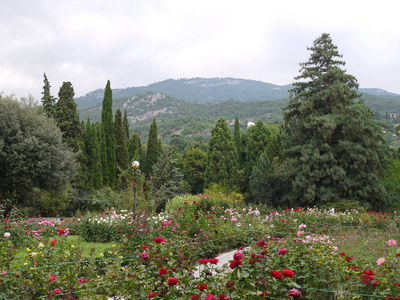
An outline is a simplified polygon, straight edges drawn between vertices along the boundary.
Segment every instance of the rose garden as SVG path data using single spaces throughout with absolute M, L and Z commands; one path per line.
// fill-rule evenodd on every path
M 179 197 L 168 203 L 165 212 L 158 215 L 139 210 L 135 219 L 131 212 L 110 210 L 71 217 L 61 222 L 51 222 L 39 216 L 35 218 L 24 218 L 17 209 L 2 220 L 0 248 L 0 299 L 10 299 L 115 299 L 366 299 L 400 299 L 400 250 L 398 246 L 400 217 L 397 212 L 385 213 L 363 210 L 334 211 L 330 209 L 302 208 L 268 211 L 266 207 L 247 206 L 235 199 L 234 195 L 209 193 L 197 196 Z M 229 263 L 221 268 L 216 268 L 218 254 L 237 249 Z M 195 267 L 199 268 L 199 276 L 194 276 Z

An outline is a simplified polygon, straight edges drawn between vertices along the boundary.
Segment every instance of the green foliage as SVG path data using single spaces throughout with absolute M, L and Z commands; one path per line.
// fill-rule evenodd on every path
M 184 180 L 188 183 L 190 190 L 191 194 L 198 194 L 202 192 L 204 188 L 204 178 L 205 172 L 207 165 L 207 153 L 199 148 L 195 147 L 188 147 L 185 151 L 183 155 L 183 165 L 182 172 L 184 176 Z
M 79 152 L 82 148 L 82 140 L 83 130 L 81 127 L 80 119 L 76 104 L 74 100 L 74 90 L 72 86 L 71 82 L 63 82 L 58 94 L 59 99 L 55 106 L 55 118 L 59 127 L 63 134 L 63 141 L 67 143 L 75 152 Z
M 250 189 L 251 193 L 254 197 L 254 198 L 257 203 L 263 203 L 268 205 L 272 204 L 274 194 L 273 192 L 274 188 L 272 187 L 273 182 L 270 177 L 273 173 L 273 168 L 271 163 L 268 157 L 268 153 L 264 152 L 260 157 L 257 162 L 253 168 L 251 175 L 249 179 L 250 185 Z
M 215 126 L 211 131 L 211 137 L 209 141 L 209 146 L 207 154 L 208 160 L 205 177 L 206 185 L 210 186 L 213 184 L 218 184 L 231 189 L 235 184 L 236 174 L 238 161 L 237 154 L 232 138 L 231 133 L 224 118 L 220 118 L 217 122 Z
M 176 149 L 170 147 L 164 147 L 164 148 L 157 162 L 153 165 L 152 177 L 151 177 L 154 188 L 153 194 L 156 202 L 156 206 L 157 211 L 161 211 L 165 209 L 166 202 L 170 199 L 179 194 L 183 192 L 183 175 L 177 167 Z
M 84 145 L 82 158 L 81 165 L 81 169 L 83 170 L 84 182 L 82 182 L 85 188 L 97 190 L 101 188 L 103 183 L 103 179 L 101 159 L 101 151 L 99 133 L 100 124 L 98 123 L 95 124 L 90 122 L 89 117 L 88 117 L 83 138 Z
M 43 114 L 39 114 L 33 107 L 26 106 L 22 106 L 17 100 L 10 97 L 2 97 L 0 94 L 0 198 L 13 198 L 23 202 L 27 200 L 27 195 L 33 192 L 35 188 L 48 191 L 63 191 L 74 177 L 76 173 L 76 159 L 75 155 L 69 147 L 62 142 L 62 133 L 53 120 Z
M 241 164 L 240 157 L 241 151 L 242 153 L 241 147 L 241 143 L 240 128 L 240 124 L 238 119 L 236 115 L 234 127 L 233 139 L 237 153 L 238 153 L 239 165 Z
M 67 207 L 67 206 L 70 201 L 66 199 L 65 194 L 62 194 L 51 191 L 43 191 L 41 194 L 41 200 L 43 204 L 41 212 L 48 217 L 60 217 L 60 213 L 63 213 Z
M 134 132 L 133 132 L 127 143 L 128 144 L 127 149 L 128 147 L 128 161 L 131 162 L 135 160 L 136 160 L 143 163 L 143 159 L 141 159 L 142 155 L 142 149 L 141 140 L 138 134 Z
M 154 117 L 149 130 L 149 136 L 147 146 L 146 163 L 145 167 L 146 173 L 150 175 L 152 171 L 153 166 L 156 162 L 158 158 L 159 153 L 159 144 L 157 130 L 157 123 L 155 118 Z
M 117 168 L 123 170 L 127 168 L 129 164 L 129 159 L 127 146 L 126 129 L 122 119 L 122 114 L 120 109 L 119 108 L 116 112 L 115 117 L 115 121 L 114 125 L 115 129 L 116 154 L 116 160 Z
M 335 202 L 343 198 L 369 202 L 375 207 L 384 206 L 385 190 L 379 182 L 379 178 L 383 173 L 385 166 L 384 158 L 388 148 L 383 137 L 381 126 L 372 120 L 373 114 L 371 110 L 366 107 L 362 101 L 356 101 L 359 96 L 357 92 L 358 84 L 354 77 L 345 73 L 341 68 L 345 63 L 338 59 L 342 57 L 328 34 L 322 34 L 309 49 L 311 53 L 309 61 L 301 64 L 301 73 L 296 79 L 289 104 L 284 111 L 285 126 L 282 140 L 287 158 L 292 158 L 291 162 L 292 176 L 293 181 L 291 195 L 296 204 L 305 205 L 325 204 L 329 202 Z
M 45 73 L 44 74 L 44 80 L 43 93 L 42 91 L 43 96 L 41 100 L 43 105 L 44 110 L 47 116 L 50 117 L 54 117 L 55 113 L 55 108 L 56 98 L 55 98 L 51 95 L 50 90 L 51 87 L 49 82 Z
M 123 122 L 123 126 L 125 130 L 126 136 L 126 140 L 129 140 L 129 123 L 127 114 L 127 110 L 125 108 L 124 113 Z
M 101 145 L 102 159 L 103 181 L 104 185 L 107 185 L 111 187 L 115 187 L 116 177 L 116 148 L 115 133 L 112 108 L 113 103 L 112 98 L 112 91 L 110 85 L 110 81 L 108 80 L 106 85 L 102 107 L 101 116 L 101 136 L 102 140 Z

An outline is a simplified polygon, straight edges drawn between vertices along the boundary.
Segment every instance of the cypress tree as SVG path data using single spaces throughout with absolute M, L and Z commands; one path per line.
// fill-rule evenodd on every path
M 127 115 L 127 113 L 126 109 L 124 110 L 123 125 L 125 129 L 126 136 L 126 140 L 128 140 L 130 136 L 129 127 L 129 123 Z
M 79 152 L 82 147 L 82 139 L 83 131 L 81 127 L 80 119 L 79 114 L 77 110 L 77 106 L 73 98 L 74 96 L 74 90 L 70 82 L 63 82 L 58 95 L 59 99 L 55 107 L 56 111 L 55 112 L 56 121 L 63 134 L 63 139 L 75 152 Z
M 227 188 L 232 188 L 235 183 L 235 179 L 237 168 L 237 153 L 232 139 L 232 135 L 224 118 L 220 118 L 211 131 L 211 137 L 208 144 L 208 159 L 205 177 L 206 183 L 209 186 L 213 184 L 218 184 Z
M 163 150 L 157 162 L 153 165 L 152 176 L 151 178 L 153 183 L 154 189 L 154 194 L 156 201 L 156 209 L 158 212 L 164 210 L 166 205 L 167 201 L 182 192 L 183 180 L 183 176 L 179 169 L 177 165 L 176 153 L 174 148 L 166 146 Z
M 54 118 L 55 112 L 55 108 L 56 98 L 55 98 L 51 95 L 50 90 L 51 87 L 49 82 L 45 73 L 44 74 L 44 80 L 43 93 L 42 91 L 43 96 L 41 100 L 42 104 L 43 102 L 43 107 L 45 112 L 48 117 L 50 117 Z
M 86 123 L 84 138 L 84 153 L 85 161 L 84 159 L 85 168 L 85 172 L 84 176 L 87 182 L 87 187 L 95 189 L 101 189 L 103 181 L 102 174 L 102 170 L 100 152 L 100 146 L 96 128 L 94 124 L 91 124 L 89 116 Z
M 153 166 L 157 160 L 159 153 L 159 144 L 157 130 L 157 123 L 155 118 L 154 118 L 150 127 L 148 141 L 147 145 L 146 164 L 146 168 L 148 175 L 152 173 L 151 172 Z
M 116 147 L 114 129 L 113 115 L 112 110 L 112 91 L 110 85 L 110 81 L 108 80 L 105 90 L 104 97 L 102 105 L 101 120 L 102 130 L 102 158 L 103 180 L 104 184 L 115 188 L 116 176 Z
M 240 164 L 241 147 L 241 143 L 240 126 L 239 121 L 236 115 L 234 126 L 234 132 L 233 137 L 236 150 L 238 155 L 239 163 Z
M 140 162 L 141 160 L 141 141 L 139 136 L 137 133 L 133 132 L 133 133 L 129 140 L 128 141 L 128 162 L 132 162 L 132 161 L 136 160 Z
M 352 199 L 370 203 L 376 206 L 381 206 L 386 192 L 378 180 L 386 166 L 384 158 L 388 150 L 387 144 L 384 139 L 381 125 L 372 120 L 374 113 L 365 106 L 358 93 L 358 84 L 356 79 L 341 68 L 345 64 L 328 34 L 322 34 L 309 49 L 311 53 L 308 61 L 300 64 L 301 68 L 291 93 L 289 104 L 284 110 L 284 133 L 283 140 L 286 157 L 290 159 L 290 168 L 292 172 L 292 199 L 299 205 L 315 205 L 335 202 L 341 199 Z
M 115 125 L 114 123 L 115 130 L 116 152 L 116 161 L 117 167 L 121 170 L 125 170 L 128 166 L 129 163 L 128 158 L 127 142 L 126 137 L 126 129 L 123 123 L 121 110 L 119 108 L 116 112 L 115 117 Z

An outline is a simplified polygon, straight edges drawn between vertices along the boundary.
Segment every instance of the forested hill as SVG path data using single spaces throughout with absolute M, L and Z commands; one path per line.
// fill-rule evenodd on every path
M 200 104 L 218 102 L 222 102 L 230 100 L 247 101 L 258 101 L 283 99 L 289 97 L 288 91 L 293 85 L 286 85 L 280 86 L 273 84 L 259 81 L 233 78 L 194 78 L 190 79 L 171 79 L 151 84 L 147 86 L 133 87 L 122 89 L 113 89 L 113 99 L 130 97 L 148 91 L 161 93 L 177 99 L 182 99 L 191 102 L 196 102 Z M 75 99 L 80 109 L 90 107 L 102 102 L 104 95 L 104 89 L 98 89 L 83 96 Z M 360 93 L 366 93 L 379 96 L 400 96 L 381 89 L 373 88 L 359 89 Z
M 280 123 L 282 120 L 282 108 L 288 104 L 288 98 L 279 100 L 259 101 L 251 101 L 243 102 L 236 100 L 229 100 L 224 102 L 200 104 L 178 99 L 156 92 L 144 92 L 137 95 L 123 98 L 117 98 L 113 97 L 113 114 L 120 107 L 123 112 L 126 108 L 130 125 L 130 129 L 138 133 L 142 139 L 146 140 L 150 124 L 155 116 L 158 123 L 158 132 L 163 141 L 168 143 L 173 139 L 185 139 L 187 142 L 191 140 L 207 141 L 209 137 L 211 128 L 219 117 L 225 118 L 232 125 L 237 115 L 243 127 L 247 126 L 248 121 L 256 122 L 259 118 L 264 122 Z M 378 114 L 379 119 L 391 127 L 395 124 L 400 122 L 400 118 L 395 119 L 385 116 L 391 113 L 400 113 L 400 96 L 378 96 L 370 94 L 363 94 L 364 103 Z M 79 107 L 81 119 L 85 121 L 89 115 L 91 121 L 100 121 L 101 115 L 101 102 L 91 108 L 83 108 Z
M 113 89 L 113 99 L 133 96 L 147 91 L 158 92 L 174 98 L 181 99 L 191 102 L 197 102 L 201 104 L 207 103 L 228 101 L 232 99 L 242 101 L 252 101 L 275 100 L 286 98 L 288 97 L 288 90 L 293 86 L 289 85 L 280 86 L 259 81 L 231 78 L 193 78 L 189 79 L 170 79 L 145 86 L 137 87 L 131 87 L 123 89 Z M 95 105 L 103 101 L 104 93 L 104 89 L 99 89 L 83 96 L 75 99 L 76 102 L 81 109 Z

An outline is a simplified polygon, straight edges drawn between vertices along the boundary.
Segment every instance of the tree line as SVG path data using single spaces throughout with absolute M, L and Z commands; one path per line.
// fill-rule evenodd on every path
M 60 191 L 70 182 L 73 187 L 88 190 L 97 190 L 107 187 L 117 190 L 124 190 L 139 186 L 143 197 L 154 202 L 154 209 L 161 211 L 168 200 L 182 193 L 201 193 L 206 189 L 216 189 L 227 192 L 241 193 L 246 201 L 260 203 L 276 207 L 283 207 L 332 205 L 343 200 L 349 200 L 381 209 L 393 207 L 393 199 L 388 196 L 388 192 L 397 192 L 396 185 L 398 165 L 397 152 L 390 149 L 383 135 L 384 125 L 374 120 L 375 113 L 365 105 L 358 92 L 358 80 L 343 69 L 345 63 L 328 34 L 322 34 L 309 49 L 310 57 L 308 61 L 300 64 L 300 75 L 295 78 L 288 105 L 283 109 L 283 122 L 280 126 L 259 121 L 245 130 L 241 128 L 237 116 L 232 133 L 225 119 L 219 118 L 212 130 L 208 143 L 194 142 L 178 152 L 176 147 L 163 145 L 157 134 L 157 122 L 155 117 L 150 126 L 147 144 L 143 143 L 137 133 L 130 134 L 127 112 L 118 109 L 113 117 L 112 110 L 112 92 L 109 80 L 105 89 L 100 122 L 80 121 L 71 82 L 63 82 L 56 100 L 50 93 L 50 84 L 45 73 L 42 102 L 44 114 L 36 111 L 34 119 L 28 120 L 24 110 L 34 111 L 8 99 L 1 98 L 1 114 L 2 129 L 0 142 L 1 176 L 2 181 L 1 194 L 2 199 L 22 196 L 34 188 L 52 191 Z M 30 139 L 34 136 L 39 140 L 51 135 L 54 143 L 47 141 L 48 147 L 39 147 L 34 151 Z M 11 114 L 21 114 L 16 130 L 6 122 Z M 131 165 L 134 160 L 140 161 L 140 173 L 135 173 Z M 26 168 L 18 159 L 37 160 Z M 25 134 L 26 140 L 19 141 L 17 137 Z M 41 131 L 35 123 L 44 125 Z M 26 128 L 22 128 L 25 123 L 33 123 Z M 33 126 L 40 134 L 32 133 Z M 21 141 L 21 148 L 15 147 Z

